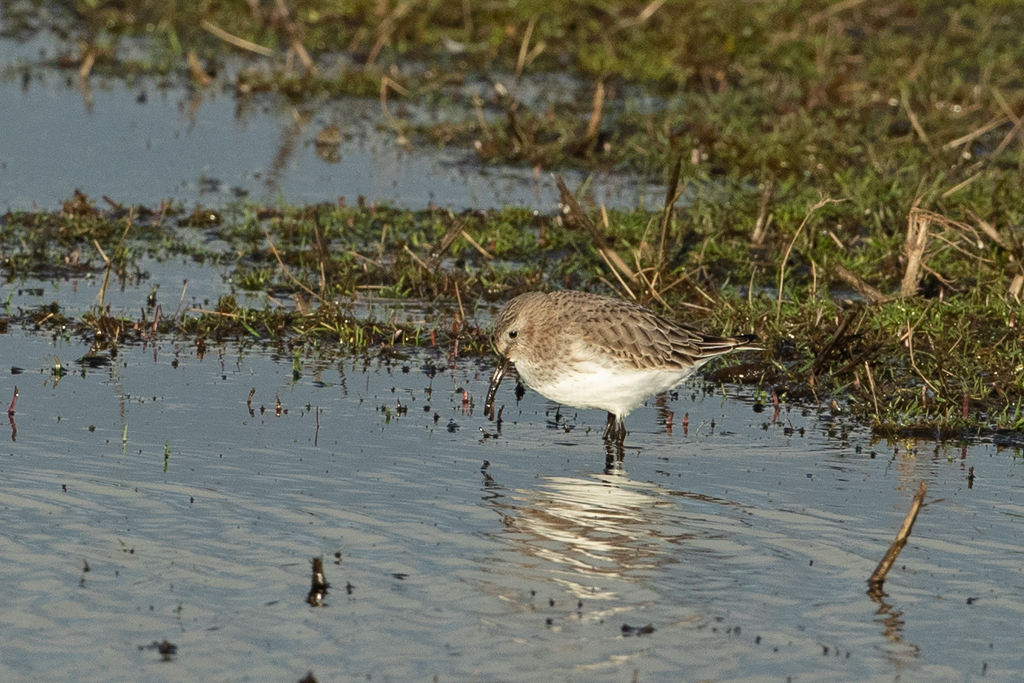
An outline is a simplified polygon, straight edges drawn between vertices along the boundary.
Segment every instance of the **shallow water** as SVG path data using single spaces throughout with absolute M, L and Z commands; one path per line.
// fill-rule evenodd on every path
M 471 149 L 401 144 L 382 113 L 380 102 L 371 98 L 315 99 L 294 107 L 275 94 L 236 98 L 232 89 L 169 87 L 147 77 L 128 85 L 118 79 L 95 77 L 83 81 L 73 74 L 35 66 L 41 54 L 53 56 L 64 46 L 55 40 L 39 37 L 23 43 L 0 39 L 0 113 L 4 128 L 0 140 L 0 210 L 55 209 L 78 188 L 96 200 L 105 195 L 118 203 L 157 206 L 167 198 L 191 207 L 196 204 L 218 207 L 243 194 L 263 202 L 332 203 L 342 198 L 353 205 L 360 195 L 370 201 L 420 207 L 431 202 L 457 210 L 499 208 L 507 205 L 554 211 L 559 195 L 551 174 L 520 166 L 481 165 Z M 665 188 L 622 175 L 597 173 L 589 185 L 595 200 L 609 206 L 661 205 Z M 329 124 L 339 127 L 343 142 L 334 150 L 316 147 L 316 135 Z M 399 118 L 434 120 L 448 115 L 403 103 Z M 566 84 L 538 79 L 539 86 L 521 88 L 523 97 L 539 97 L 533 90 L 562 92 Z M 582 184 L 587 174 L 565 169 L 562 174 L 572 188 Z
M 402 360 L 347 358 L 305 349 L 295 378 L 291 351 L 264 342 L 210 347 L 201 358 L 193 342 L 168 338 L 122 349 L 109 364 L 79 364 L 88 342 L 66 335 L 37 335 L 14 326 L 0 336 L 0 400 L 21 392 L 0 456 L 0 681 L 295 681 L 311 669 L 319 681 L 1016 681 L 1024 664 L 1017 635 L 1024 608 L 1020 453 L 985 444 L 873 443 L 868 432 L 845 417 L 813 408 L 761 412 L 748 390 L 690 385 L 633 413 L 622 460 L 602 445 L 603 414 L 554 407 L 531 391 L 517 404 L 508 380 L 497 398 L 504 409 L 501 431 L 481 415 L 491 360 L 462 358 L 452 367 L 447 349 L 402 349 Z M 270 201 L 336 201 L 338 196 L 483 208 L 507 203 L 553 210 L 554 186 L 526 169 L 481 169 L 456 153 L 400 149 L 380 124 L 378 103 L 354 100 L 314 104 L 305 124 L 260 99 L 239 107 L 229 94 L 122 85 L 93 77 L 87 90 L 38 68 L 25 88 L 16 78 L 0 83 L 0 192 L 5 208 L 57 207 L 76 187 L 126 203 L 222 204 L 239 190 Z M 154 285 L 166 316 L 233 291 L 224 271 L 183 261 L 146 261 L 150 279 L 104 292 L 114 311 L 134 317 Z M 100 277 L 71 280 L 4 283 L 0 295 L 14 310 L 57 302 L 72 316 L 99 302 Z M 866 595 L 866 580 L 896 534 L 920 480 L 929 482 L 927 503 L 878 601 Z M 351 134 L 333 165 L 315 154 L 314 135 L 326 123 L 342 124 Z M 598 198 L 631 205 L 651 193 L 612 176 L 598 184 Z M 331 587 L 320 607 L 307 603 L 313 557 L 322 557 Z M 0 61 L 18 60 L 39 47 L 0 41 Z M 153 645 L 166 640 L 178 649 L 166 662 Z M 58 380 L 51 371 L 57 357 L 70 372 Z
M 531 391 L 517 406 L 510 381 L 497 398 L 505 407 L 500 436 L 480 409 L 491 367 L 465 358 L 451 369 L 442 349 L 408 349 L 405 361 L 304 359 L 300 378 L 268 348 L 211 347 L 201 360 L 192 344 L 170 341 L 123 349 L 110 366 L 79 368 L 55 382 L 49 358 L 76 359 L 86 347 L 15 331 L 0 337 L 3 361 L 26 370 L 0 382 L 0 395 L 20 389 L 12 437 L 0 455 L 0 680 L 296 681 L 310 669 L 320 681 L 480 680 L 655 681 L 695 680 L 938 681 L 1017 680 L 1023 663 L 1017 630 L 1024 608 L 1019 455 L 990 446 L 872 445 L 867 432 L 827 413 L 784 411 L 775 423 L 748 398 L 703 394 L 696 383 L 631 415 L 624 459 L 608 464 L 600 433 L 605 417 L 596 411 L 557 410 Z M 929 483 L 927 503 L 878 603 L 865 594 L 866 581 L 902 522 L 920 478 Z M 307 605 L 311 559 L 322 555 L 330 588 L 321 608 Z M 166 639 L 179 649 L 169 662 L 148 646 Z

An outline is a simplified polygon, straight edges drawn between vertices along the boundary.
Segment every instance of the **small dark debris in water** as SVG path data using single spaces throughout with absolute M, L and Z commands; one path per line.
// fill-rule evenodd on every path
M 307 596 L 306 602 L 312 606 L 324 606 L 323 598 L 327 593 L 330 586 L 324 575 L 322 558 L 318 557 L 312 559 L 312 568 L 311 587 Z
M 16 366 L 12 366 L 11 369 L 11 374 L 14 375 L 22 374 L 24 371 L 24 369 L 20 367 Z
M 177 646 L 165 639 L 161 642 L 153 641 L 152 644 L 145 646 L 138 646 L 138 650 L 155 650 L 160 654 L 163 661 L 171 661 L 173 656 L 177 654 L 178 648 Z
M 429 413 L 431 411 L 431 407 L 429 404 L 425 404 L 427 405 L 424 405 L 423 410 L 425 413 Z
M 970 466 L 968 471 L 967 480 L 969 489 L 973 489 L 974 480 L 975 480 L 974 470 L 974 466 Z
M 582 610 L 583 606 L 583 604 L 582 600 L 578 600 L 577 607 L 578 610 Z
M 456 433 L 459 429 L 459 425 L 453 420 L 449 420 L 446 430 L 450 433 Z
M 346 582 L 346 592 L 349 596 L 353 594 L 354 587 L 350 582 Z
M 435 425 L 437 424 L 440 419 L 440 417 L 439 413 L 435 412 L 433 416 L 433 421 Z
M 62 490 L 63 492 L 67 492 L 67 486 L 66 484 L 62 484 Z
M 759 634 L 755 639 L 755 644 L 760 644 L 762 639 L 762 638 Z
M 1024 447 L 1024 434 L 1016 430 L 997 430 L 992 436 L 992 441 L 994 445 L 1005 448 L 1019 448 Z
M 334 552 L 335 562 L 336 565 L 340 565 L 342 556 L 340 549 L 339 551 Z
M 395 572 L 397 573 L 392 573 L 392 577 L 398 580 L 402 580 L 407 579 L 409 575 L 406 573 Z
M 640 627 L 633 627 L 623 623 L 621 630 L 623 636 L 627 637 L 635 635 L 640 636 L 649 635 L 655 632 L 656 629 L 650 624 Z
M 545 620 L 546 625 L 550 627 L 551 626 L 553 625 L 553 618 L 549 617 Z
M 18 290 L 18 295 L 43 296 L 44 292 L 44 288 L 24 288 Z
M 146 90 L 141 90 L 136 97 L 136 102 L 139 104 L 146 104 L 148 101 L 148 95 Z
M 968 605 L 973 605 L 976 601 L 980 599 L 981 598 L 975 597 L 968 597 L 966 601 L 967 606 Z
M 198 182 L 200 194 L 209 193 L 217 193 L 221 191 L 222 182 L 220 179 L 201 175 Z
M 173 656 L 177 654 L 178 648 L 175 644 L 170 643 L 166 638 L 161 643 L 156 644 L 156 648 L 164 661 L 169 661 Z
M 436 366 L 432 363 L 427 363 L 420 367 L 420 369 L 428 378 L 433 379 L 436 375 L 438 371 Z
M 549 605 L 550 607 L 554 607 L 555 606 L 555 602 L 553 598 L 551 599 L 549 599 Z
M 485 471 L 489 468 L 490 464 L 489 460 L 484 460 L 480 469 L 481 471 Z
M 522 383 L 517 381 L 515 392 L 515 396 L 517 401 L 521 401 L 524 396 L 525 396 L 526 390 L 525 386 Z
M 90 565 L 89 564 L 87 560 L 83 560 L 84 565 L 83 568 L 83 573 L 86 573 L 91 571 Z
M 306 676 L 299 680 L 298 683 L 318 683 L 318 681 L 311 670 L 307 672 Z

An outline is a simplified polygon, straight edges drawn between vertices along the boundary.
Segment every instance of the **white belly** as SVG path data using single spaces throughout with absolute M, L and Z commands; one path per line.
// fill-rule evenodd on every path
M 607 366 L 595 363 L 576 363 L 572 370 L 566 370 L 553 377 L 532 372 L 533 367 L 517 365 L 517 370 L 527 385 L 549 399 L 572 407 L 603 409 L 622 418 L 652 396 L 675 387 L 692 374 L 696 368 L 660 370 L 641 370 Z

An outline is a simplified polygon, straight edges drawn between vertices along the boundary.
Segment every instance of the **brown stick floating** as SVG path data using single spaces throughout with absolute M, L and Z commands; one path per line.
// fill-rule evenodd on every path
M 906 544 L 917 516 L 923 504 L 927 488 L 926 480 L 922 480 L 903 524 L 895 539 L 874 571 L 868 581 L 871 590 L 876 591 L 880 590 L 886 576 L 903 548 Z

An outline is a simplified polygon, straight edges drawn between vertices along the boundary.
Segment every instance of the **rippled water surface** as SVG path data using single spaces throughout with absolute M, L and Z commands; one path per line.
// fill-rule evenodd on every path
M 501 428 L 481 415 L 492 359 L 454 358 L 450 348 L 404 348 L 398 358 L 342 357 L 317 347 L 208 342 L 204 356 L 192 341 L 167 338 L 123 348 L 108 362 L 79 363 L 89 344 L 72 336 L 38 334 L 11 322 L 0 335 L 0 406 L 20 392 L 0 449 L 0 681 L 297 681 L 311 670 L 319 681 L 642 682 L 660 681 L 1020 681 L 1024 663 L 1019 630 L 1024 614 L 1024 511 L 1021 454 L 989 444 L 873 443 L 867 430 L 825 408 L 761 409 L 749 389 L 691 384 L 631 414 L 625 451 L 607 453 L 601 439 L 604 414 L 556 407 L 530 391 L 518 404 L 510 381 L 501 388 Z M 554 211 L 553 185 L 528 169 L 471 169 L 446 151 L 399 149 L 373 101 L 314 103 L 301 113 L 219 93 L 111 85 L 96 77 L 88 88 L 36 69 L 25 82 L 9 71 L 0 86 L 0 209 L 56 208 L 76 188 L 120 202 L 222 204 L 244 191 L 264 201 L 336 201 L 339 196 L 474 208 L 514 204 Z M 104 292 L 113 312 L 135 319 L 154 286 L 165 310 L 203 306 L 231 289 L 227 271 L 174 261 L 144 261 L 145 283 Z M 15 310 L 56 303 L 71 316 L 99 302 L 100 277 L 1 284 L 0 297 Z M 895 537 L 921 479 L 929 484 L 926 504 L 880 598 L 868 596 L 866 580 Z M 634 205 L 651 191 L 608 176 L 591 185 L 600 200 Z M 331 162 L 317 156 L 313 139 L 329 123 L 350 133 Z M 329 591 L 310 605 L 311 560 L 321 557 Z M 4 63 L 25 57 L 0 40 Z M 58 358 L 68 374 L 52 373 Z
M 500 432 L 480 414 L 490 366 L 469 358 L 452 365 L 444 349 L 403 349 L 404 359 L 355 358 L 329 362 L 307 352 L 296 379 L 291 355 L 268 348 L 212 347 L 199 359 L 194 344 L 170 340 L 122 349 L 110 365 L 84 368 L 72 362 L 86 347 L 13 329 L 0 339 L 4 364 L 25 370 L 0 381 L 5 402 L 17 383 L 21 395 L 0 459 L 0 677 L 5 681 L 296 681 L 311 669 L 319 681 L 681 681 L 886 681 L 1020 680 L 1019 624 L 1024 612 L 1019 455 L 990 445 L 872 444 L 868 433 L 829 413 L 756 411 L 749 397 L 726 397 L 693 384 L 632 414 L 623 460 L 607 462 L 598 411 L 557 410 L 531 391 L 518 405 L 509 382 L 498 395 L 505 409 Z M 879 602 L 866 595 L 866 581 L 900 526 L 921 478 L 929 483 L 927 502 Z M 318 608 L 307 603 L 313 557 L 322 557 L 330 589 Z M 54 353 L 72 370 L 58 381 L 50 372 Z M 178 649 L 166 662 L 152 644 L 166 640 Z

